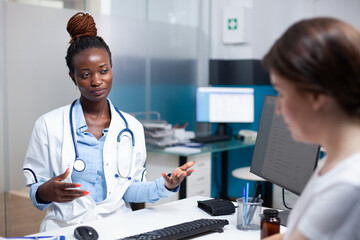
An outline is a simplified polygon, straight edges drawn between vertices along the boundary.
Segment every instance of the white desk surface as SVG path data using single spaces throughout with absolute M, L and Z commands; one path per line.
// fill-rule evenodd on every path
M 226 240 L 237 239 L 256 240 L 260 239 L 260 231 L 241 231 L 236 228 L 236 213 L 229 215 L 214 217 L 206 213 L 197 207 L 197 201 L 209 199 L 208 197 L 195 196 L 193 197 L 171 202 L 161 205 L 123 214 L 116 215 L 111 217 L 92 222 L 81 224 L 91 226 L 99 233 L 99 240 L 119 239 L 120 238 L 158 229 L 177 224 L 202 218 L 211 218 L 226 219 L 229 221 L 229 225 L 225 225 L 222 233 L 215 232 L 198 237 L 195 239 L 228 239 Z M 62 235 L 66 237 L 66 240 L 75 239 L 73 233 L 77 225 L 32 235 L 33 236 L 53 236 Z M 281 225 L 281 232 L 284 232 L 286 228 Z

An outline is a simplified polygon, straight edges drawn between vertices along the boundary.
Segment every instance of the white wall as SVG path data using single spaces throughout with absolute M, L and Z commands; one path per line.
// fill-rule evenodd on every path
M 188 26 L 197 27 L 198 25 L 198 20 L 199 0 L 173 0 L 169 1 L 169 0 L 165 1 L 161 0 L 151 0 L 149 6 L 149 20 L 154 21 L 167 22 L 167 23 L 184 25 Z
M 210 0 L 201 0 L 199 8 L 200 8 L 199 16 L 198 23 L 199 21 L 198 42 L 198 70 L 197 68 L 198 74 L 198 86 L 207 86 L 209 77 L 209 69 L 210 47 L 210 21 L 211 17 L 210 12 Z
M 66 66 L 65 59 L 66 51 L 70 38 L 66 30 L 66 24 L 68 20 L 75 12 L 75 10 L 62 10 L 7 2 L 6 34 L 7 54 L 6 58 L 7 72 L 6 84 L 7 88 L 6 107 L 8 111 L 6 115 L 7 127 L 9 134 L 4 144 L 8 147 L 8 160 L 9 186 L 10 190 L 16 189 L 24 187 L 24 179 L 22 171 L 23 161 L 29 141 L 32 129 L 37 118 L 49 111 L 58 107 L 71 103 L 78 95 L 75 87 L 68 75 L 68 70 Z
M 360 30 L 360 1 L 356 0 L 345 0 L 341 1 L 337 0 L 211 0 L 211 59 L 261 59 L 278 37 L 292 24 L 300 19 L 318 16 L 327 16 L 336 17 L 346 21 L 352 24 Z M 249 33 L 249 42 L 242 44 L 222 44 L 222 18 L 223 16 L 222 9 L 227 6 L 241 6 L 248 7 L 250 11 L 247 20 L 250 29 Z
M 111 15 L 124 17 L 132 19 L 147 20 L 166 23 L 189 26 L 196 27 L 198 26 L 198 20 L 199 2 L 203 0 L 150 0 L 152 1 L 144 0 L 111 0 L 111 9 L 110 11 Z
M 4 81 L 5 77 L 5 45 L 4 36 L 5 28 L 4 30 L 5 24 L 5 5 L 3 0 L 0 3 L 0 177 L 0 193 L 4 192 L 6 189 L 7 175 L 5 169 L 5 160 L 4 133 L 4 125 L 5 127 L 4 118 L 5 95 L 6 96 Z

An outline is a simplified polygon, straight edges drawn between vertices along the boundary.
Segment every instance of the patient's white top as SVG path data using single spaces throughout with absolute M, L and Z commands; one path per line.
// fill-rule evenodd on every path
M 285 240 L 290 239 L 291 232 L 296 228 L 305 236 L 309 239 L 313 240 L 337 240 L 341 239 L 352 240 L 360 240 L 360 152 L 349 157 L 325 174 L 319 177 L 319 171 L 326 159 L 320 161 L 316 170 L 303 191 L 290 214 L 288 224 L 288 230 L 284 237 Z

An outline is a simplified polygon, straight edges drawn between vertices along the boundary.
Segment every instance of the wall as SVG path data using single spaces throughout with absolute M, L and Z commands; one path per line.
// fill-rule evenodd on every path
M 211 17 L 210 8 L 210 0 L 201 0 L 200 2 L 199 23 L 198 40 L 197 44 L 198 48 L 198 77 L 197 75 L 198 86 L 207 86 L 209 78 L 209 72 L 210 46 L 210 21 Z
M 60 106 L 68 104 L 74 99 L 78 97 L 76 89 L 68 75 L 68 71 L 64 59 L 69 38 L 66 28 L 67 20 L 76 12 L 71 10 L 61 10 L 50 8 L 46 8 L 7 2 L 7 30 L 6 34 L 7 52 L 6 58 L 7 68 L 7 76 L 6 80 L 7 88 L 7 98 L 5 99 L 8 112 L 5 117 L 5 121 L 8 125 L 7 128 L 9 133 L 7 139 L 5 139 L 8 149 L 9 179 L 9 189 L 18 189 L 24 187 L 24 178 L 22 172 L 22 165 L 34 123 L 38 117 L 47 112 Z
M 300 19 L 318 16 L 329 16 L 336 17 L 349 22 L 360 30 L 360 16 L 358 13 L 360 9 L 360 1 L 356 0 L 347 0 L 343 1 L 333 0 L 272 0 L 268 1 L 260 0 L 211 0 L 211 59 L 261 59 L 273 43 L 291 24 Z M 250 25 L 248 35 L 249 42 L 242 44 L 222 44 L 222 9 L 226 6 L 243 6 L 249 9 L 247 17 L 247 24 Z
M 181 25 L 194 27 L 198 27 L 199 0 L 150 0 L 152 1 L 146 0 L 111 0 L 111 15 L 116 16 L 120 16 L 128 19 L 149 20 L 153 22 L 158 22 Z
M 360 30 L 360 16 L 358 13 L 360 9 L 360 1 L 356 0 L 347 0 L 343 1 L 333 0 L 291 0 L 293 1 L 281 0 L 267 1 L 255 0 L 254 2 L 253 29 L 257 31 L 253 34 L 254 40 L 253 57 L 261 59 L 276 39 L 293 23 L 301 19 L 320 16 L 327 16 L 339 18 L 352 24 Z
M 5 32 L 5 5 L 3 0 L 0 3 L 0 236 L 3 236 L 6 231 L 6 203 L 5 201 L 6 197 L 5 193 L 7 189 L 8 174 L 6 173 L 9 171 L 5 171 L 5 155 L 6 157 L 4 144 L 5 136 L 4 130 L 5 124 L 4 119 L 5 95 L 6 97 L 5 80 L 4 82 L 6 72 L 5 71 L 6 67 L 5 66 L 5 38 L 4 40 Z
M 4 129 L 5 124 L 4 111 L 6 94 L 5 81 L 6 69 L 5 62 L 5 55 L 6 57 L 5 49 L 6 51 L 5 42 L 5 4 L 3 0 L 0 3 L 0 177 L 0 194 L 4 192 L 7 189 L 5 188 L 7 181 L 7 171 L 5 171 L 5 149 L 4 145 L 5 141 L 5 127 Z

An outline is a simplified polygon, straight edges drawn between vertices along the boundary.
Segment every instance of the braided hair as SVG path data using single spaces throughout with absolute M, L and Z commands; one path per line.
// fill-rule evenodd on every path
M 108 52 L 110 60 L 110 64 L 112 65 L 111 54 L 109 47 L 101 37 L 97 35 L 97 29 L 93 17 L 87 13 L 79 12 L 72 16 L 69 20 L 67 26 L 67 30 L 71 38 L 69 43 L 70 45 L 67 50 L 67 54 L 65 58 L 67 65 L 69 69 L 70 73 L 74 73 L 74 69 L 73 60 L 74 56 L 83 50 L 91 48 L 103 48 Z

